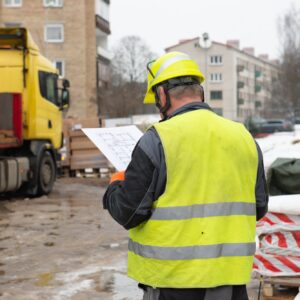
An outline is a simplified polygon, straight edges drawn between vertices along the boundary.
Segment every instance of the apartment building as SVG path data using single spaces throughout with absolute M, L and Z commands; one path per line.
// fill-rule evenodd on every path
M 246 48 L 240 49 L 240 42 L 237 40 L 230 40 L 225 44 L 217 42 L 208 42 L 206 45 L 202 38 L 197 38 L 181 41 L 176 45 L 167 48 L 165 52 L 176 51 L 181 51 L 186 53 L 198 63 L 207 80 L 203 83 L 206 97 L 206 102 L 219 114 L 234 120 L 242 121 L 251 116 L 258 115 L 263 115 L 267 103 L 271 98 L 272 83 L 278 76 L 278 69 L 277 62 L 269 60 L 268 55 L 263 55 L 255 56 L 255 52 L 254 48 Z
M 35 41 L 38 45 L 41 51 L 48 59 L 52 61 L 59 71 L 61 76 L 70 80 L 71 103 L 68 115 L 75 117 L 84 118 L 99 115 L 97 104 L 97 93 L 100 93 L 100 89 L 108 84 L 109 78 L 109 67 L 111 58 L 111 54 L 108 50 L 107 40 L 110 33 L 109 14 L 110 0 L 0 0 L 0 26 L 11 27 L 25 27 L 29 29 Z

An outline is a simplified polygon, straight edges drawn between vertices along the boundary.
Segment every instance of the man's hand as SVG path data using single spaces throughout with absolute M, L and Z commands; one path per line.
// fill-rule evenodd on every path
M 111 183 L 118 180 L 121 181 L 125 180 L 125 171 L 121 171 L 119 172 L 113 173 L 111 177 L 110 182 Z

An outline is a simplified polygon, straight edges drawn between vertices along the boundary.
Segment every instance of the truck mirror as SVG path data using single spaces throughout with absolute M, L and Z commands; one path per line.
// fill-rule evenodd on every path
M 69 99 L 70 97 L 69 90 L 65 88 L 62 90 L 61 97 L 62 110 L 64 108 L 67 108 L 69 105 L 70 99 Z
M 64 78 L 62 84 L 64 89 L 66 89 L 70 87 L 70 83 L 69 80 L 65 79 Z

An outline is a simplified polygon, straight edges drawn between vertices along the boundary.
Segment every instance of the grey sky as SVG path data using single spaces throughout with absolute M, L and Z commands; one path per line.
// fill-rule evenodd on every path
M 204 32 L 208 32 L 212 40 L 220 42 L 225 42 L 229 39 L 239 39 L 241 43 L 241 47 L 246 47 L 251 46 L 255 47 L 256 54 L 267 53 L 273 58 L 277 58 L 279 45 L 277 30 L 277 19 L 281 16 L 290 8 L 293 2 L 299 9 L 300 0 L 208 0 L 204 1 L 196 0 L 111 0 L 110 21 L 112 33 L 110 39 L 110 44 L 114 44 L 117 40 L 123 36 L 130 35 L 137 35 L 144 39 L 152 50 L 159 54 L 164 53 L 164 48 L 177 43 L 179 39 L 192 38 L 199 36 Z

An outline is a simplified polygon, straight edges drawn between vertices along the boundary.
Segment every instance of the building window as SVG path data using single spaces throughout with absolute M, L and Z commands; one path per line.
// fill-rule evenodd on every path
M 222 82 L 223 78 L 222 77 L 222 73 L 211 73 L 210 76 L 210 81 L 213 82 Z
M 222 56 L 220 55 L 216 55 L 214 56 L 210 56 L 210 64 L 215 65 L 219 65 L 223 63 L 222 58 Z
M 60 43 L 64 41 L 64 28 L 62 24 L 51 24 L 45 26 L 45 41 L 48 42 L 56 43 Z
M 59 59 L 53 61 L 53 63 L 55 68 L 58 69 L 59 73 L 59 76 L 63 78 L 65 75 L 65 64 L 64 60 L 57 60 Z
M 58 99 L 57 79 L 57 74 L 45 72 L 43 71 L 39 71 L 39 83 L 41 96 L 45 99 L 58 106 L 59 106 Z
M 109 82 L 111 78 L 111 72 L 110 65 L 108 65 L 100 61 L 98 61 L 98 76 L 100 81 L 103 82 Z
M 211 91 L 210 94 L 210 100 L 222 100 L 222 91 Z
M 3 2 L 4 6 L 9 7 L 21 7 L 22 5 L 22 0 L 3 0 Z
M 62 7 L 63 5 L 63 0 L 44 0 L 44 6 L 47 7 Z

